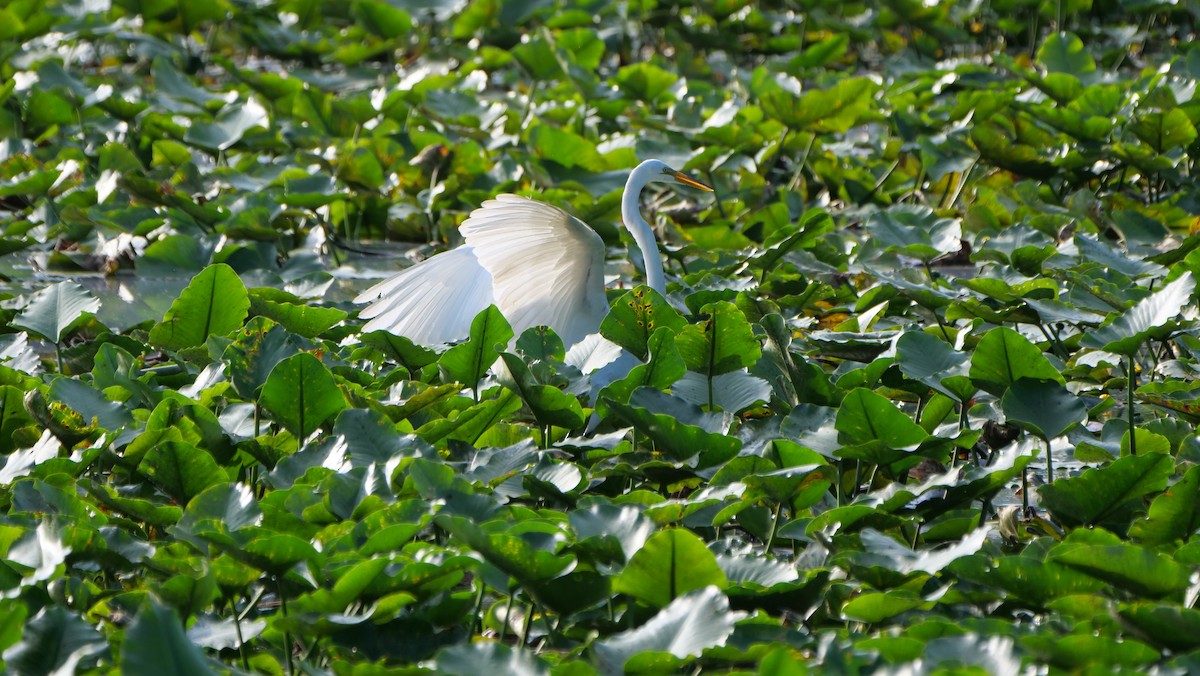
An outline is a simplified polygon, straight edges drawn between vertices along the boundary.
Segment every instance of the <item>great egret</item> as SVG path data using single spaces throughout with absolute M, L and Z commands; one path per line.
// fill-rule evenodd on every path
M 519 335 L 532 326 L 549 325 L 569 348 L 597 331 L 608 310 L 603 281 L 605 250 L 601 238 L 586 224 L 557 207 L 515 195 L 502 194 L 473 211 L 460 228 L 466 244 L 414 265 L 360 294 L 354 302 L 371 303 L 359 316 L 368 320 L 362 331 L 385 330 L 427 346 L 462 340 L 468 336 L 472 318 L 494 303 Z M 643 253 L 648 286 L 665 294 L 663 264 L 652 230 L 639 212 L 641 190 L 651 182 L 677 183 L 708 191 L 712 188 L 654 159 L 642 162 L 629 175 L 622 198 L 622 220 Z

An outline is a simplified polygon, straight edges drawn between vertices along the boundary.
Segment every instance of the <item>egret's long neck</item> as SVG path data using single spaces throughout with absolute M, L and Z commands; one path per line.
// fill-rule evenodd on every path
M 653 172 L 647 172 L 645 166 L 639 166 L 630 174 L 622 198 L 622 217 L 624 224 L 633 236 L 642 252 L 647 279 L 647 285 L 662 294 L 666 293 L 664 273 L 662 261 L 652 229 L 640 214 L 640 195 L 643 189 L 648 183 Z

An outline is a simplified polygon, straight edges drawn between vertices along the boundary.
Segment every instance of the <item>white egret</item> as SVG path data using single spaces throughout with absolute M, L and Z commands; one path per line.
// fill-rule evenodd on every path
M 557 207 L 516 195 L 502 194 L 473 211 L 460 228 L 465 244 L 406 269 L 360 294 L 354 302 L 371 303 L 359 316 L 368 320 L 362 331 L 384 330 L 428 346 L 466 339 L 473 317 L 494 303 L 519 335 L 533 326 L 548 325 L 569 347 L 596 333 L 609 308 L 604 291 L 605 248 L 600 237 L 586 224 Z M 648 286 L 665 294 L 663 264 L 652 229 L 639 212 L 641 190 L 651 182 L 677 183 L 708 191 L 713 189 L 657 160 L 647 160 L 631 171 L 622 196 L 622 220 L 642 251 Z

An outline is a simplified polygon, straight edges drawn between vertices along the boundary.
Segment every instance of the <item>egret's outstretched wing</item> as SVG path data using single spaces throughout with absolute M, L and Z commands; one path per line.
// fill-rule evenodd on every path
M 596 330 L 608 309 L 603 286 L 604 246 L 599 236 L 585 224 L 558 208 L 519 196 L 505 194 L 483 203 L 463 224 L 460 231 L 482 265 L 491 275 L 493 300 L 519 335 L 525 329 L 539 325 L 548 325 L 570 346 Z
M 355 298 L 356 303 L 373 303 L 359 313 L 360 318 L 371 320 L 363 327 L 363 331 L 385 330 L 430 347 L 468 338 L 472 318 L 494 302 L 491 275 L 481 265 L 473 248 L 466 246 L 442 253 L 423 261 L 372 287 Z

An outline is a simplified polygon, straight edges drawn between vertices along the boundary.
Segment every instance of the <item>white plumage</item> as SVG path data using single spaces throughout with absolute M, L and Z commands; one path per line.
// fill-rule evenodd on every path
M 475 209 L 460 228 L 466 244 L 415 265 L 361 293 L 354 302 L 371 304 L 359 314 L 366 320 L 363 331 L 385 330 L 429 346 L 466 339 L 473 317 L 494 303 L 519 335 L 530 327 L 545 325 L 553 329 L 569 348 L 597 331 L 608 309 L 603 286 L 604 244 L 589 226 L 555 206 L 505 193 Z M 648 285 L 665 294 L 662 262 L 652 231 L 638 211 L 640 192 L 650 182 L 671 182 L 712 190 L 657 160 L 646 160 L 631 172 L 622 201 L 622 218 L 643 252 Z

